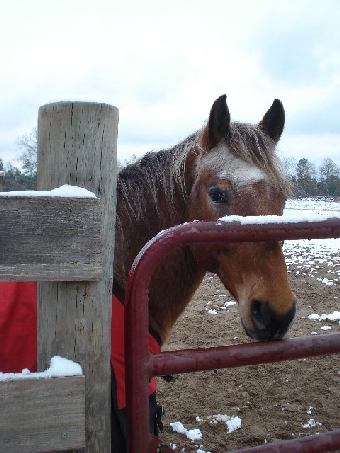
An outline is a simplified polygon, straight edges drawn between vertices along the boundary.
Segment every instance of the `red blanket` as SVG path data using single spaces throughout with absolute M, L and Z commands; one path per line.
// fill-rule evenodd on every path
M 126 406 L 125 397 L 125 367 L 124 336 L 124 305 L 119 301 L 117 297 L 113 296 L 112 316 L 111 333 L 111 342 L 112 346 L 111 353 L 111 361 L 115 374 L 117 389 L 117 401 L 118 409 L 122 409 Z M 160 347 L 155 338 L 149 333 L 149 352 L 156 353 L 161 351 Z M 149 384 L 149 394 L 151 395 L 155 391 L 157 387 L 155 378 L 152 378 Z
M 25 367 L 33 373 L 37 368 L 37 295 L 36 282 L 0 282 L 0 372 L 21 372 Z M 111 361 L 116 378 L 118 395 L 117 396 L 119 409 L 125 407 L 125 370 L 124 337 L 124 305 L 113 295 L 111 334 L 112 349 L 111 354 Z M 160 347 L 155 339 L 149 333 L 149 351 L 155 353 L 160 351 Z M 150 394 L 156 390 L 156 381 L 153 377 L 150 382 L 149 387 Z
M 36 371 L 37 367 L 37 314 L 36 309 L 37 291 L 35 282 L 22 282 L 18 283 L 10 282 L 0 282 L 0 372 L 21 372 L 25 367 L 31 371 Z

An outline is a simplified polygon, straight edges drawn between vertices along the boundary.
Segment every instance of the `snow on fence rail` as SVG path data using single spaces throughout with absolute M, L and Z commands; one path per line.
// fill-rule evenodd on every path
M 111 380 L 110 347 L 112 271 L 114 240 L 117 129 L 118 125 L 118 108 L 109 105 L 79 102 L 60 102 L 40 107 L 38 119 L 38 194 L 0 194 L 0 281 L 41 281 L 38 285 L 38 367 L 40 371 L 48 368 L 51 357 L 58 355 L 79 362 L 85 375 L 36 380 L 29 379 L 0 382 L 0 451 L 11 453 L 66 450 L 84 448 L 86 452 L 110 452 L 110 384 Z M 63 185 L 81 186 L 94 194 L 84 198 L 71 192 L 66 199 L 62 193 L 52 190 Z

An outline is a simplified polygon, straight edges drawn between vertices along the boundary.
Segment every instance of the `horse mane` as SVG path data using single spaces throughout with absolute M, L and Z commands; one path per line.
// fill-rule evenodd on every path
M 135 221 L 148 218 L 152 220 L 152 213 L 150 213 L 150 206 L 154 206 L 155 212 L 161 218 L 164 214 L 164 210 L 160 209 L 160 200 L 163 195 L 167 201 L 167 210 L 175 211 L 176 205 L 176 198 L 180 197 L 181 203 L 186 202 L 188 195 L 188 189 L 185 183 L 185 165 L 188 152 L 195 146 L 200 131 L 196 131 L 181 142 L 171 148 L 159 151 L 155 151 L 145 154 L 142 158 L 122 169 L 118 174 L 117 187 L 118 205 L 116 221 L 118 228 L 121 222 L 120 216 L 124 214 Z M 150 197 L 154 201 L 150 204 Z

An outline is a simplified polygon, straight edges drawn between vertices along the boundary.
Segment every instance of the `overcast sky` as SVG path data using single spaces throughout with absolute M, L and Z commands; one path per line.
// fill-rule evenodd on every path
M 226 93 L 232 120 L 257 123 L 276 98 L 282 99 L 286 112 L 286 126 L 279 148 L 281 157 L 307 158 L 318 165 L 325 156 L 331 158 L 340 166 L 340 0 L 232 0 L 173 0 L 169 1 L 155 0 L 91 0 L 2 0 L 0 6 L 1 71 L 0 76 L 0 157 L 6 162 L 13 162 L 18 154 L 16 139 L 36 126 L 38 107 L 47 103 L 62 100 L 90 100 L 116 105 L 120 111 L 118 158 L 123 161 L 133 154 L 140 155 L 149 150 L 169 147 L 199 128 L 207 118 L 213 101 L 221 94 Z

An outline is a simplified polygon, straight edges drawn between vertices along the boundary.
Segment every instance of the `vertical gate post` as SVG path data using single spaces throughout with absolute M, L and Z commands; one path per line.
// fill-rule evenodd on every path
M 112 275 L 116 195 L 116 149 L 118 122 L 118 109 L 112 105 L 80 102 L 58 102 L 40 107 L 38 118 L 38 190 L 50 190 L 64 184 L 76 185 L 88 189 L 101 199 L 101 237 L 103 248 L 103 279 L 97 282 L 44 282 L 39 284 L 38 297 L 38 368 L 43 370 L 47 367 L 52 356 L 60 355 L 80 363 L 86 377 L 86 453 L 95 452 L 106 453 L 111 451 L 110 435 L 110 394 L 111 373 L 110 362 L 111 334 Z
M 0 192 L 4 191 L 3 190 L 3 185 L 4 171 L 0 171 Z

